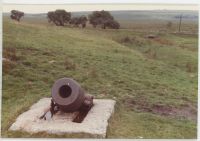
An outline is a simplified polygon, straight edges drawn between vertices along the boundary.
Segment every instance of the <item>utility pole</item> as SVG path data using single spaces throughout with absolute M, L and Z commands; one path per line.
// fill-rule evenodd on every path
M 180 15 L 179 28 L 179 33 L 181 29 L 182 18 L 182 14 Z

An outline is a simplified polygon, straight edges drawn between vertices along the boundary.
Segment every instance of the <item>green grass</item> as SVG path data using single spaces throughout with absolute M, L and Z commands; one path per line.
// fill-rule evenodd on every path
M 159 39 L 147 39 L 148 31 L 142 32 L 136 32 L 132 29 L 108 30 L 85 28 L 87 29 L 63 27 L 58 27 L 41 23 L 39 24 L 31 24 L 27 22 L 18 23 L 4 18 L 3 27 L 3 56 L 11 60 L 10 62 L 3 62 L 3 83 L 2 106 L 2 137 L 89 137 L 85 135 L 71 135 L 59 136 L 42 133 L 32 135 L 24 132 L 11 132 L 7 130 L 15 120 L 18 115 L 25 111 L 34 103 L 41 98 L 50 96 L 50 91 L 54 81 L 62 77 L 70 77 L 79 82 L 85 91 L 93 95 L 97 98 L 111 98 L 117 101 L 115 112 L 110 121 L 108 129 L 107 138 L 196 138 L 197 134 L 196 111 L 197 113 L 197 60 L 198 56 L 197 51 L 197 36 L 185 35 L 180 34 L 162 33 L 155 32 L 154 34 L 158 35 Z M 158 111 L 153 107 L 161 105 L 165 108 L 169 107 L 178 111 L 172 115 L 164 115 Z M 125 37 L 131 38 L 129 42 L 124 41 Z M 12 55 L 8 55 L 10 50 L 14 50 Z M 184 114 L 185 109 L 190 114 Z

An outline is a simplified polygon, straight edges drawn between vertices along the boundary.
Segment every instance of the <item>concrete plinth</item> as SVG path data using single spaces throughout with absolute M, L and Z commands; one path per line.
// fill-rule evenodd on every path
M 64 134 L 83 133 L 90 134 L 98 137 L 103 138 L 105 137 L 109 119 L 114 110 L 114 106 L 116 102 L 114 100 L 104 99 L 94 99 L 94 105 L 82 122 L 83 123 L 79 123 L 71 122 L 78 113 L 77 112 L 71 113 L 65 113 L 59 112 L 55 114 L 53 118 L 49 120 L 42 120 L 38 118 L 42 115 L 43 115 L 44 111 L 49 108 L 51 100 L 51 98 L 43 98 L 33 105 L 31 106 L 29 110 L 19 115 L 15 122 L 13 123 L 9 129 L 10 130 L 14 131 L 19 130 L 25 131 L 31 133 L 46 132 L 50 134 L 57 134 L 61 135 Z

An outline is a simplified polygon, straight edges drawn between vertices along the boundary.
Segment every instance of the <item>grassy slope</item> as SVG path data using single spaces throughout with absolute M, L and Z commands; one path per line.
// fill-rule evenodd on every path
M 56 79 L 63 77 L 71 77 L 78 81 L 87 92 L 92 94 L 97 98 L 111 98 L 117 100 L 116 110 L 110 122 L 107 138 L 138 138 L 142 137 L 147 138 L 196 138 L 196 122 L 189 118 L 176 116 L 165 116 L 147 111 L 143 112 L 129 102 L 129 100 L 139 101 L 136 106 L 151 109 L 155 104 L 159 105 L 170 106 L 174 108 L 182 108 L 183 105 L 191 105 L 196 112 L 197 102 L 197 37 L 192 37 L 168 34 L 166 35 L 159 35 L 162 41 L 149 40 L 145 38 L 145 33 L 139 33 L 129 30 L 112 30 L 65 28 L 52 26 L 36 25 L 25 23 L 16 23 L 9 20 L 5 20 L 3 25 L 3 39 L 4 51 L 8 48 L 15 48 L 17 57 L 13 62 L 14 67 L 5 72 L 4 66 L 3 81 L 2 118 L 2 137 L 53 137 L 43 133 L 34 135 L 18 132 L 9 132 L 8 128 L 19 114 L 26 110 L 35 102 L 41 98 L 50 96 L 50 90 L 53 83 Z M 131 40 L 125 43 L 123 39 L 128 36 Z M 191 64 L 188 71 L 187 63 Z M 152 56 L 151 52 L 157 54 Z M 142 107 L 141 103 L 146 103 Z M 72 137 L 67 135 L 63 137 Z M 185 44 L 185 48 L 181 47 Z

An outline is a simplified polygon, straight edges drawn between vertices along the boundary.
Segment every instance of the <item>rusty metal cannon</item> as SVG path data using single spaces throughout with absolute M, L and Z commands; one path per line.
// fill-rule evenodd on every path
M 65 112 L 73 112 L 78 111 L 82 113 L 86 113 L 90 110 L 93 105 L 93 96 L 84 94 L 84 91 L 78 83 L 74 80 L 70 78 L 60 78 L 62 79 L 58 79 L 53 85 L 51 92 L 51 98 L 52 96 L 50 108 L 39 118 L 43 119 L 42 118 L 46 119 L 53 116 L 56 112 L 60 111 Z

